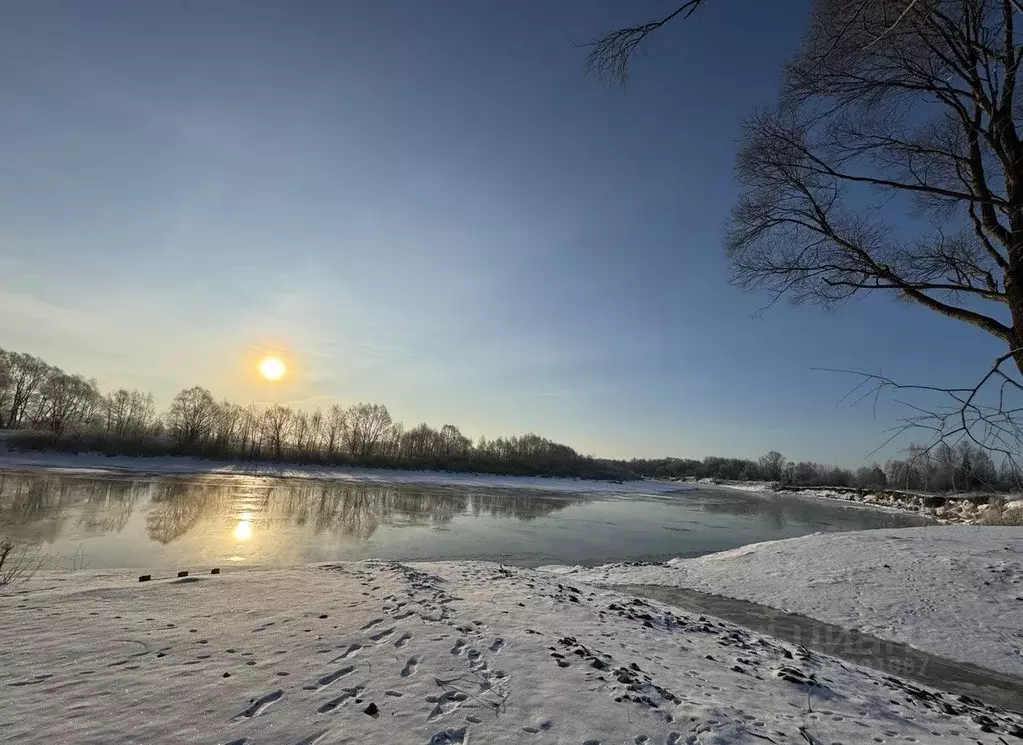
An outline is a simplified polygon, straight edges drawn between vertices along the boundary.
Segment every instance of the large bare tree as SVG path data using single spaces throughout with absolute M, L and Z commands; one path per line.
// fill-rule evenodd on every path
M 867 293 L 890 293 L 946 317 L 979 328 L 1004 343 L 1005 353 L 978 385 L 952 391 L 953 406 L 913 423 L 934 427 L 940 436 L 954 431 L 966 436 L 975 424 L 990 425 L 992 416 L 1019 451 L 1020 433 L 1000 399 L 991 410 L 979 389 L 989 383 L 1023 391 L 1016 375 L 1023 370 L 1023 146 L 1019 134 L 1022 7 L 1020 0 L 814 0 L 804 40 L 783 71 L 782 89 L 777 104 L 754 113 L 745 124 L 736 164 L 739 192 L 724 243 L 735 284 L 769 291 L 774 297 L 829 306 Z M 689 16 L 703 2 L 686 2 L 660 21 L 613 32 L 593 44 L 589 63 L 599 71 L 623 81 L 638 45 L 668 22 Z M 873 377 L 880 386 L 893 386 L 895 381 Z

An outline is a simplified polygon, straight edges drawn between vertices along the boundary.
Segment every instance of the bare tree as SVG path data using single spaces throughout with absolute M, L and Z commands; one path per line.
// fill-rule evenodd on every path
M 305 411 L 300 410 L 293 413 L 291 428 L 292 437 L 294 444 L 295 453 L 300 456 L 308 455 L 309 441 L 311 432 L 309 416 Z
M 386 407 L 379 404 L 360 403 L 353 406 L 348 410 L 345 433 L 345 445 L 347 450 L 358 457 L 365 458 L 374 455 L 392 425 L 392 419 Z
M 198 386 L 178 392 L 172 402 L 166 418 L 171 434 L 181 446 L 188 447 L 208 443 L 212 438 L 218 417 L 218 406 L 209 391 Z
M 328 411 L 324 425 L 324 437 L 326 450 L 328 457 L 333 457 L 343 442 L 346 429 L 347 416 L 347 412 L 342 406 L 335 404 Z
M 762 478 L 774 481 L 782 479 L 782 472 L 785 462 L 785 458 L 780 452 L 772 450 L 759 458 L 758 462 L 761 472 Z
M 56 439 L 61 437 L 69 426 L 80 424 L 89 420 L 95 408 L 100 396 L 95 380 L 85 380 L 81 375 L 72 375 L 52 367 L 48 378 L 39 387 L 36 421 L 38 425 L 46 427 Z
M 226 453 L 231 449 L 239 438 L 245 415 L 245 410 L 237 404 L 226 399 L 217 406 L 217 414 L 213 430 L 213 439 L 219 451 Z
M 294 412 L 289 408 L 275 403 L 263 412 L 262 425 L 264 440 L 270 448 L 275 458 L 280 458 L 291 433 L 294 417 Z
M 7 415 L 11 408 L 11 401 L 13 394 L 13 368 L 12 353 L 0 348 L 0 429 L 9 426 L 7 423 Z
M 138 390 L 117 389 L 102 398 L 99 404 L 100 414 L 106 434 L 118 437 L 139 437 L 151 431 L 156 415 L 152 395 Z
M 886 291 L 950 318 L 973 325 L 1002 340 L 1013 353 L 1017 367 L 1023 368 L 1023 155 L 1015 121 L 1019 107 L 1015 97 L 1021 52 L 1012 6 L 1001 0 L 930 0 L 907 7 L 906 0 L 818 0 L 802 47 L 788 66 L 780 104 L 749 119 L 736 165 L 741 189 L 726 242 L 734 280 L 742 287 L 768 289 L 776 296 L 830 305 L 867 292 Z M 903 223 L 920 215 L 927 217 L 916 236 L 908 236 Z
M 8 353 L 7 361 L 10 391 L 9 398 L 9 405 L 6 415 L 4 427 L 17 428 L 23 424 L 30 406 L 36 398 L 40 387 L 50 373 L 50 366 L 42 360 L 26 353 Z
M 978 328 L 1000 341 L 1006 350 L 976 386 L 930 391 L 949 405 L 926 404 L 906 419 L 906 426 L 929 428 L 937 442 L 953 437 L 1018 454 L 1023 448 L 1023 431 L 1015 419 L 1021 409 L 1008 401 L 1023 390 L 1018 374 L 1023 370 L 1023 151 L 1018 122 L 1023 106 L 1018 98 L 1023 2 L 1011 0 L 814 0 L 804 41 L 784 70 L 782 90 L 776 105 L 755 113 L 746 123 L 736 166 L 740 190 L 725 242 L 734 282 L 743 288 L 767 290 L 773 298 L 831 306 L 868 293 L 887 293 L 943 316 Z M 628 63 L 641 43 L 671 21 L 686 18 L 702 3 L 683 3 L 659 20 L 610 33 L 593 45 L 589 64 L 612 79 L 625 80 Z M 881 388 L 924 390 L 872 377 Z

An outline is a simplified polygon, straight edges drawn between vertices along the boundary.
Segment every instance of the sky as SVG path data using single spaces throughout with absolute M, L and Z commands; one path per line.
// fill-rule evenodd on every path
M 367 401 L 384 403 L 405 425 L 454 423 L 472 437 L 535 432 L 605 457 L 754 456 L 775 448 L 794 458 L 862 465 L 900 411 L 839 402 L 854 380 L 814 368 L 860 368 L 919 383 L 971 382 L 1001 348 L 981 332 L 884 297 L 856 300 L 830 313 L 813 306 L 774 305 L 758 315 L 770 298 L 730 286 L 721 237 L 736 193 L 732 165 L 743 118 L 775 97 L 782 63 L 797 45 L 808 12 L 808 0 L 716 0 L 651 42 L 623 91 L 586 75 L 584 42 L 615 26 L 646 20 L 665 10 L 665 3 L 618 0 L 351 0 L 296 3 L 222 0 L 52 2 L 7 3 L 0 40 L 0 344 L 97 379 L 104 390 L 122 386 L 149 390 L 163 406 L 179 389 L 198 384 L 241 403 L 283 401 L 308 408 Z M 267 352 L 285 357 L 290 374 L 276 386 L 255 381 L 254 363 Z

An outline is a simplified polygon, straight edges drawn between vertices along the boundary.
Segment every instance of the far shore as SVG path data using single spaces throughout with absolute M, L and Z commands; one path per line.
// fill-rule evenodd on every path
M 192 457 L 166 456 L 143 457 L 8 451 L 0 453 L 0 470 L 24 469 L 111 475 L 224 475 L 325 480 L 365 484 L 397 484 L 528 489 L 572 493 L 607 492 L 645 494 L 665 494 L 694 490 L 698 485 L 649 480 L 625 481 L 594 480 L 570 477 L 512 476 L 464 472 L 290 464 L 259 461 L 209 460 Z

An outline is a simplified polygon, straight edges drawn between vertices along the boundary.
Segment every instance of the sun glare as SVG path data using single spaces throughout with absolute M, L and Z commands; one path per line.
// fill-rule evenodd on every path
M 233 535 L 236 540 L 240 542 L 248 540 L 252 535 L 252 528 L 251 517 L 249 513 L 245 513 L 240 518 L 233 531 Z
M 258 369 L 260 374 L 268 381 L 276 381 L 281 379 L 285 374 L 287 370 L 285 364 L 279 359 L 275 357 L 267 357 L 258 362 Z

